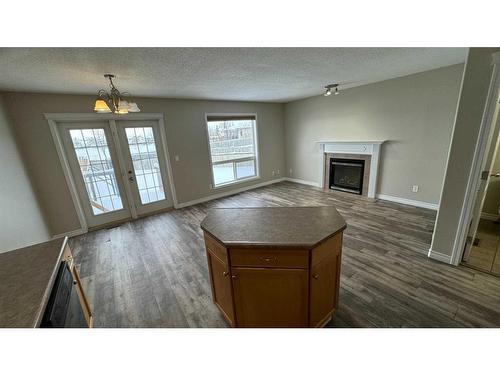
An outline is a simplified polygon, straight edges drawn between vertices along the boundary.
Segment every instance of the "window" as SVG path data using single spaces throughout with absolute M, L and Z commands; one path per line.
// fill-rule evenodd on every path
M 255 116 L 207 116 L 207 125 L 214 187 L 232 183 L 257 176 L 256 124 L 256 120 Z

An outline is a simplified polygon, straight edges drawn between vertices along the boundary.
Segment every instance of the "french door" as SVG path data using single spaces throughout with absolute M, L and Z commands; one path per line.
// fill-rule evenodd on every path
M 162 143 L 158 121 L 150 120 L 135 121 L 121 120 L 111 124 L 112 127 L 116 127 L 121 152 L 123 157 L 126 174 L 126 178 L 130 191 L 131 199 L 134 203 L 133 207 L 138 215 L 143 215 L 169 207 L 173 205 L 171 194 L 167 193 L 169 183 L 168 178 L 166 161 L 164 148 Z
M 122 120 L 71 122 L 58 122 L 58 130 L 63 148 L 81 208 L 84 214 L 87 226 L 91 228 L 130 218 L 134 218 L 173 206 L 170 190 L 170 182 L 168 178 L 166 157 L 158 120 Z

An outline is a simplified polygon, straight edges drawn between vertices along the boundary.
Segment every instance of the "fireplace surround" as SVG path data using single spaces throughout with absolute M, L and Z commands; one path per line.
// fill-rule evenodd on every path
M 320 145 L 321 156 L 319 188 L 329 189 L 329 178 L 330 158 L 336 158 L 364 160 L 364 168 L 362 194 L 370 198 L 375 198 L 376 192 L 379 164 L 381 147 L 385 140 L 369 141 L 350 141 L 328 140 L 323 140 L 315 142 Z

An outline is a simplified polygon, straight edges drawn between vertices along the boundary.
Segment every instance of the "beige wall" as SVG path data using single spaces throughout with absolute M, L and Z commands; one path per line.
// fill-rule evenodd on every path
M 232 102 L 142 98 L 135 98 L 144 113 L 164 113 L 167 138 L 178 202 L 182 203 L 242 187 L 276 179 L 281 176 L 272 177 L 272 170 L 283 172 L 285 166 L 284 145 L 283 104 Z M 14 93 L 4 93 L 5 101 L 11 114 L 20 149 L 22 149 L 33 183 L 37 190 L 41 207 L 45 213 L 51 233 L 56 234 L 74 230 L 80 227 L 46 120 L 42 114 L 48 112 L 89 113 L 93 107 L 95 96 Z M 226 188 L 213 190 L 208 186 L 211 182 L 211 173 L 209 164 L 208 145 L 204 118 L 205 113 L 257 113 L 258 138 L 260 157 L 260 179 Z M 174 162 L 174 155 L 179 155 L 179 162 Z
M 345 90 L 340 95 L 327 97 L 319 96 L 285 104 L 285 120 L 287 173 L 292 169 L 290 177 L 319 183 L 319 166 L 321 155 L 315 141 L 323 139 L 348 140 L 390 140 L 382 146 L 377 193 L 431 203 L 438 203 L 441 189 L 463 70 L 463 64 L 452 66 Z M 411 190 L 411 185 L 419 185 L 419 192 L 414 194 Z
M 496 48 L 471 48 L 467 58 L 451 144 L 449 154 L 444 182 L 442 191 L 440 207 L 437 218 L 431 247 L 432 252 L 451 257 L 459 222 L 469 176 L 471 169 L 473 156 L 484 109 L 492 71 L 491 58 L 492 53 L 500 49 Z
M 11 131 L 8 114 L 5 107 L 3 98 L 0 94 L 0 169 L 2 173 L 0 180 L 0 252 L 6 251 L 49 240 L 49 234 L 25 169 L 24 164 Z

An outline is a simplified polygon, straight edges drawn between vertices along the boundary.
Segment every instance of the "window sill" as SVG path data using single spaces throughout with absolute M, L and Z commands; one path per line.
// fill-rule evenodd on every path
M 254 176 L 229 182 L 228 183 L 220 184 L 216 186 L 212 186 L 211 190 L 217 190 L 237 185 L 251 181 L 259 180 L 260 178 L 260 176 L 256 175 L 258 176 Z

